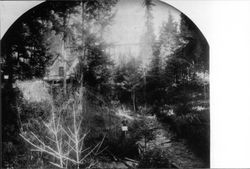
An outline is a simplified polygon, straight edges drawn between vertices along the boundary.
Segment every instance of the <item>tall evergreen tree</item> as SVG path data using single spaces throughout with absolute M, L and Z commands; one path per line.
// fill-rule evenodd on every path
M 152 57 L 153 53 L 153 44 L 155 40 L 155 37 L 153 25 L 153 13 L 152 15 L 153 6 L 155 6 L 155 5 L 152 0 L 145 0 L 143 1 L 143 5 L 145 8 L 145 29 L 140 42 L 141 43 L 139 56 L 142 61 L 142 65 L 145 69 L 148 66 L 149 62 Z
M 179 40 L 179 33 L 177 29 L 177 24 L 174 20 L 172 15 L 169 11 L 168 21 L 162 25 L 160 32 L 159 40 L 161 44 L 160 49 L 160 56 L 162 60 L 162 65 L 167 60 L 170 55 L 174 53 L 176 49 L 177 49 L 181 46 L 181 42 Z M 164 65 L 161 66 L 164 67 Z
M 181 18 L 180 29 L 181 37 L 182 41 L 184 41 L 186 45 L 185 49 L 186 47 L 185 53 L 190 57 L 188 57 L 190 62 L 193 62 L 195 67 L 196 71 L 201 71 L 201 72 L 205 71 L 203 70 L 208 71 L 209 67 L 209 55 L 208 57 L 209 51 L 209 47 L 205 38 L 200 31 L 196 26 L 186 15 L 182 14 L 181 13 Z
M 115 72 L 114 77 L 115 75 L 114 80 L 116 87 L 116 91 L 118 95 L 118 99 L 122 101 L 120 102 L 131 105 L 135 113 L 137 110 L 138 105 L 139 101 L 138 99 L 140 94 L 139 93 L 143 85 L 143 73 L 140 69 L 140 61 L 137 59 L 133 58 L 127 63 L 125 63 L 117 67 L 117 69 Z

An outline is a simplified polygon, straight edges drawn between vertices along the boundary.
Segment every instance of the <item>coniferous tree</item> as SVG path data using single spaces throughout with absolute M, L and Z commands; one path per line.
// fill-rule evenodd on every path
M 140 54 L 140 58 L 142 61 L 142 66 L 143 66 L 145 70 L 147 66 L 148 66 L 149 62 L 152 57 L 153 53 L 153 44 L 155 40 L 155 37 L 153 25 L 153 13 L 152 15 L 153 6 L 155 6 L 155 5 L 152 0 L 145 0 L 143 1 L 143 5 L 145 8 L 145 29 L 143 34 L 141 38 L 141 45 Z
M 118 93 L 118 97 L 120 97 L 121 102 L 126 103 L 130 103 L 135 113 L 137 110 L 137 105 L 138 93 L 141 88 L 142 88 L 143 84 L 143 78 L 142 74 L 143 72 L 139 70 L 140 64 L 140 63 L 137 59 L 133 58 L 129 61 L 129 62 L 119 66 L 116 71 L 114 79 L 114 81 L 116 85 L 116 89 Z

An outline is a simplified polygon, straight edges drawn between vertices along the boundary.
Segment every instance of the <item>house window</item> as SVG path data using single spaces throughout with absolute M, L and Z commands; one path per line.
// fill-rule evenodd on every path
M 62 77 L 64 76 L 64 67 L 59 67 L 59 76 Z

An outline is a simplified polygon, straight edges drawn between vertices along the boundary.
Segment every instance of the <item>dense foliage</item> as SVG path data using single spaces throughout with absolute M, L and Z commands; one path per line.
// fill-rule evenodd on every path
M 22 167 L 55 166 L 67 168 L 82 167 L 95 167 L 97 157 L 115 160 L 121 160 L 128 157 L 139 161 L 138 168 L 161 167 L 172 167 L 170 162 L 161 150 L 149 148 L 149 142 L 156 138 L 155 128 L 159 127 L 156 123 L 152 123 L 147 117 L 154 114 L 161 124 L 169 127 L 173 136 L 172 141 L 185 139 L 189 147 L 209 165 L 209 85 L 208 76 L 209 72 L 208 45 L 204 37 L 195 25 L 184 14 L 180 15 L 180 23 L 176 22 L 170 12 L 167 22 L 163 23 L 158 39 L 154 34 L 152 9 L 156 4 L 150 0 L 145 0 L 143 4 L 145 8 L 145 29 L 142 36 L 139 56 L 134 56 L 130 53 L 129 60 L 117 64 L 113 63 L 110 55 L 106 50 L 109 45 L 103 38 L 103 34 L 110 24 L 115 14 L 112 9 L 118 0 L 97 0 L 89 1 L 47 1 L 36 7 L 20 18 L 4 37 L 1 44 L 2 52 L 1 78 L 4 82 L 2 86 L 3 140 L 4 167 L 11 165 L 18 168 Z M 56 60 L 62 60 L 65 65 L 69 65 L 61 80 L 54 80 L 45 82 L 49 97 L 42 101 L 27 100 L 17 87 L 18 81 L 41 79 L 48 75 Z M 128 131 L 122 131 L 122 125 L 128 126 Z M 32 148 L 36 148 L 40 153 L 28 151 Z M 7 80 L 3 75 L 8 75 Z M 126 124 L 122 124 L 125 118 Z
M 164 153 L 165 152 L 160 149 L 156 149 L 148 151 L 147 151 L 140 162 L 138 166 L 138 168 L 176 168 L 172 166 L 171 165 L 171 164 L 167 158 L 164 154 Z

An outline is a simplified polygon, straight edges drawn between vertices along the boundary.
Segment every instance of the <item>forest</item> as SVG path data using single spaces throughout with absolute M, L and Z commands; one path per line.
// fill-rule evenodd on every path
M 1 63 L 2 163 L 2 168 L 37 168 L 41 169 L 58 168 L 72 169 L 89 168 L 208 168 L 210 161 L 210 125 L 209 102 L 209 47 L 205 38 L 193 22 L 184 14 L 180 13 L 180 23 L 176 22 L 170 12 L 167 20 L 160 28 L 159 37 L 154 34 L 153 11 L 157 2 L 153 0 L 140 0 L 141 6 L 145 13 L 144 33 L 141 37 L 139 57 L 129 51 L 118 56 L 108 51 L 115 45 L 105 40 L 106 33 L 112 26 L 116 13 L 114 9 L 119 0 L 83 0 L 81 1 L 47 1 L 31 9 L 16 21 L 1 40 Z M 120 58 L 118 62 L 114 61 L 114 57 Z

